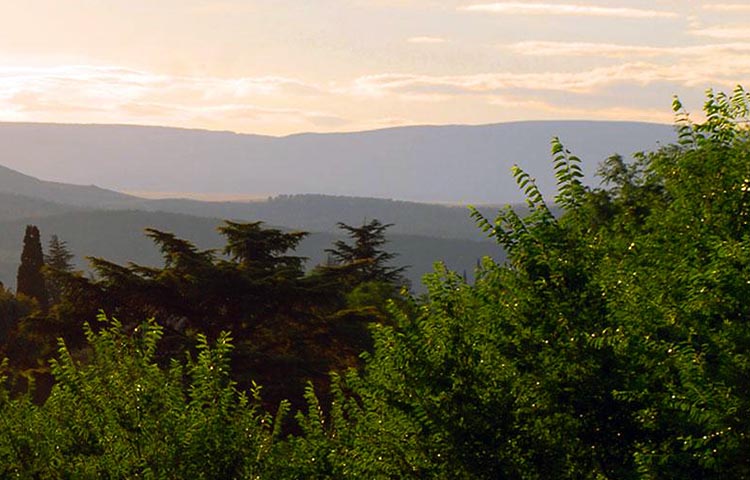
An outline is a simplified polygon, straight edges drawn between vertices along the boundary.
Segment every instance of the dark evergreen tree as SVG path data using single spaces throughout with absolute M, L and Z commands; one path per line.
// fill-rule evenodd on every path
M 36 226 L 30 225 L 26 227 L 23 250 L 17 276 L 17 293 L 37 300 L 42 309 L 46 309 L 48 303 L 44 277 L 42 271 L 44 264 L 44 257 L 41 244 L 39 231 Z
M 225 221 L 223 226 L 219 227 L 219 232 L 228 240 L 224 252 L 245 269 L 273 270 L 279 268 L 284 268 L 299 272 L 300 277 L 303 273 L 302 267 L 305 258 L 296 256 L 285 255 L 285 253 L 296 248 L 301 240 L 306 236 L 308 232 L 286 232 L 276 229 L 263 227 L 263 222 L 240 223 L 229 221 Z
M 375 282 L 384 282 L 396 285 L 405 285 L 405 280 L 402 274 L 407 267 L 391 267 L 387 264 L 398 255 L 397 254 L 384 251 L 381 247 L 387 242 L 384 232 L 393 224 L 382 224 L 379 220 L 375 219 L 368 223 L 364 223 L 359 227 L 354 227 L 339 221 L 338 227 L 345 231 L 353 243 L 351 244 L 341 240 L 334 243 L 334 248 L 325 250 L 338 265 L 349 266 L 356 265 L 357 276 L 356 283 Z
M 63 272 L 73 272 L 73 266 L 72 261 L 74 256 L 69 250 L 66 242 L 62 240 L 56 235 L 52 235 L 48 244 L 48 253 L 44 255 L 46 287 L 50 306 L 59 303 L 62 293 L 62 289 L 64 283 L 56 273 Z
M 301 405 L 305 382 L 312 379 L 318 387 L 327 384 L 330 370 L 341 370 L 357 364 L 359 355 L 369 343 L 362 319 L 342 319 L 338 312 L 346 306 L 346 294 L 350 289 L 346 268 L 305 274 L 303 257 L 295 256 L 293 250 L 306 233 L 265 228 L 261 222 L 241 223 L 227 221 L 218 230 L 227 240 L 221 252 L 201 249 L 192 243 L 171 233 L 149 228 L 146 233 L 161 251 L 164 266 L 122 265 L 100 258 L 88 258 L 96 279 L 86 278 L 76 272 L 63 272 L 58 275 L 64 286 L 62 301 L 53 309 L 60 325 L 66 327 L 56 333 L 72 345 L 82 345 L 67 326 L 93 317 L 99 309 L 111 314 L 132 329 L 143 318 L 155 318 L 165 329 L 158 354 L 160 358 L 180 357 L 195 344 L 195 336 L 199 333 L 216 340 L 223 332 L 231 331 L 237 347 L 231 355 L 242 387 L 251 379 L 262 382 L 268 403 L 277 403 L 285 397 Z
M 62 240 L 61 241 L 57 235 L 52 235 L 48 244 L 48 253 L 44 255 L 45 265 L 51 268 L 62 271 L 73 271 L 73 266 L 72 261 L 75 256 L 70 251 L 66 242 Z

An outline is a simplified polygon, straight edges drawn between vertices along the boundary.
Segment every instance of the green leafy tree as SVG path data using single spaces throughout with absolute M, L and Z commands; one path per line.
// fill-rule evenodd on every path
M 33 404 L 28 396 L 12 400 L 4 388 L 0 388 L 0 475 L 4 478 L 259 478 L 274 438 L 280 434 L 274 418 L 261 411 L 257 387 L 248 396 L 238 390 L 229 375 L 229 354 L 232 348 L 228 334 L 221 335 L 214 346 L 210 346 L 204 336 L 200 338 L 196 355 L 185 364 L 175 361 L 167 368 L 160 366 L 154 357 L 164 330 L 153 322 L 143 323 L 129 334 L 119 322 L 101 317 L 99 334 L 87 327 L 86 334 L 90 347 L 88 362 L 77 360 L 63 342 L 59 349 L 59 358 L 51 364 L 57 383 L 43 407 Z
M 636 157 L 632 164 L 614 156 L 601 167 L 606 186 L 595 190 L 582 184 L 580 162 L 556 138 L 551 146 L 562 214 L 554 216 L 530 176 L 516 167 L 513 174 L 528 198 L 529 213 L 523 216 L 508 208 L 491 221 L 474 211 L 478 224 L 508 252 L 508 263 L 498 266 L 486 258 L 474 285 L 467 285 L 459 276 L 441 269 L 426 279 L 430 302 L 397 315 L 393 324 L 374 326 L 375 347 L 362 372 L 347 377 L 343 389 L 352 393 L 348 401 L 337 400 L 344 412 L 321 421 L 313 398 L 307 418 L 315 433 L 300 439 L 295 462 L 322 478 L 454 478 L 585 479 L 750 478 L 750 431 L 743 415 L 750 409 L 749 330 L 750 266 L 750 135 L 748 131 L 748 96 L 740 87 L 731 95 L 708 93 L 705 123 L 694 124 L 675 102 L 680 142 Z

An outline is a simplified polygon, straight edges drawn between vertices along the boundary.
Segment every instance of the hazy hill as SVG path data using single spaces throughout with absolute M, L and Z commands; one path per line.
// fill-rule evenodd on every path
M 5 162 L 7 151 L 0 155 L 4 161 L 0 161 L 0 193 L 13 194 L 63 204 L 82 206 L 94 206 L 105 207 L 113 205 L 121 205 L 136 198 L 135 197 L 93 186 L 76 185 L 58 182 L 44 181 L 3 166 L 15 162 Z M 7 144 L 9 140 L 3 140 Z
M 51 202 L 37 198 L 29 197 L 0 191 L 0 221 L 4 221 L 25 218 L 32 218 L 52 215 L 79 210 L 78 207 Z M 0 178 L 2 177 L 0 172 Z
M 550 137 L 559 136 L 568 147 L 585 160 L 585 172 L 592 173 L 599 162 L 615 152 L 629 156 L 632 152 L 653 148 L 658 142 L 672 142 L 675 137 L 672 126 L 626 122 L 544 121 L 475 126 L 435 126 L 403 127 L 355 133 L 310 134 L 276 137 L 157 127 L 0 123 L 0 163 L 41 178 L 87 185 L 92 184 L 121 191 L 166 191 L 261 195 L 307 193 L 403 199 L 436 202 L 505 204 L 523 201 L 509 173 L 510 166 L 517 163 L 536 176 L 543 191 L 552 192 L 554 187 L 549 151 Z
M 42 181 L 6 168 L 0 168 L 0 221 L 20 218 L 53 215 L 86 207 L 90 209 L 120 209 L 169 212 L 212 218 L 223 218 L 250 221 L 261 220 L 270 224 L 287 226 L 308 231 L 337 232 L 336 222 L 342 222 L 355 225 L 376 218 L 385 223 L 393 223 L 392 233 L 450 238 L 478 239 L 478 233 L 465 207 L 460 207 L 370 198 L 315 195 L 283 195 L 261 201 L 247 202 L 205 202 L 183 199 L 148 200 L 124 195 L 97 188 Z M 55 199 L 55 203 L 42 199 Z M 22 197 L 16 192 L 25 192 Z
M 141 202 L 138 208 L 211 217 L 247 220 L 261 220 L 271 224 L 290 226 L 308 231 L 327 232 L 337 231 L 337 221 L 357 226 L 367 220 L 378 219 L 385 223 L 392 223 L 391 233 L 451 238 L 478 239 L 479 233 L 465 206 L 452 206 L 370 198 L 320 195 L 281 195 L 263 201 L 243 202 L 203 202 L 180 199 L 154 200 Z M 498 207 L 481 207 L 482 211 L 493 214 Z
M 147 227 L 153 227 L 174 233 L 195 243 L 202 248 L 216 248 L 224 245 L 215 228 L 221 223 L 219 219 L 159 212 L 124 211 L 82 211 L 37 218 L 28 218 L 0 222 L 0 280 L 7 286 L 13 286 L 20 258 L 24 227 L 31 222 L 39 227 L 45 243 L 53 233 L 68 242 L 71 251 L 76 254 L 80 269 L 87 268 L 83 256 L 99 256 L 121 263 L 132 261 L 149 265 L 158 265 L 162 262 L 158 250 L 142 232 Z M 456 239 L 446 239 L 409 235 L 389 235 L 388 250 L 400 254 L 395 264 L 412 266 L 407 273 L 416 287 L 422 275 L 431 271 L 434 261 L 443 260 L 451 268 L 459 272 L 466 270 L 470 276 L 478 258 L 487 255 L 501 260 L 503 254 L 495 243 Z M 313 233 L 303 241 L 297 252 L 303 256 L 309 257 L 308 268 L 320 263 L 326 258 L 323 251 L 340 237 L 330 233 Z

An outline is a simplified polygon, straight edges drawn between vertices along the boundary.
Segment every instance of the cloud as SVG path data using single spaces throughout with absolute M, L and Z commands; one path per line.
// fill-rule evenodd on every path
M 718 3 L 720 4 L 710 4 L 702 5 L 702 9 L 722 12 L 745 12 L 750 13 L 750 5 L 744 4 Z
M 422 96 L 443 96 L 447 98 L 458 96 L 497 95 L 512 90 L 547 92 L 568 92 L 584 94 L 594 94 L 600 90 L 618 85 L 630 85 L 645 86 L 660 83 L 691 87 L 711 85 L 735 86 L 739 78 L 750 76 L 750 56 L 745 45 L 745 54 L 736 54 L 730 51 L 719 54 L 719 50 L 708 50 L 702 55 L 696 54 L 681 61 L 665 63 L 638 61 L 628 62 L 615 65 L 568 72 L 515 73 L 507 72 L 451 76 L 441 76 L 393 73 L 364 76 L 355 80 L 351 93 L 368 96 L 400 95 L 403 99 L 418 99 Z
M 750 25 L 719 25 L 717 26 L 690 29 L 689 32 L 691 35 L 707 37 L 716 39 L 729 40 L 750 40 Z
M 672 92 L 687 88 L 731 88 L 744 78 L 750 77 L 750 42 L 721 43 L 710 45 L 664 47 L 572 42 L 521 42 L 504 47 L 522 55 L 573 56 L 593 55 L 621 58 L 618 64 L 584 68 L 567 61 L 565 69 L 535 72 L 495 71 L 457 75 L 437 75 L 414 72 L 376 73 L 319 85 L 284 76 L 228 77 L 170 75 L 116 66 L 77 65 L 25 67 L 0 66 L 0 119 L 19 121 L 48 121 L 82 123 L 130 123 L 194 127 L 276 134 L 294 131 L 360 129 L 379 126 L 377 119 L 393 119 L 394 124 L 426 122 L 455 122 L 457 117 L 471 123 L 480 118 L 492 121 L 496 106 L 504 106 L 510 118 L 534 118 L 539 115 L 584 118 L 592 111 L 591 118 L 603 118 L 617 111 L 623 118 L 656 119 L 656 113 L 617 107 L 597 111 L 577 106 L 583 101 L 590 103 L 599 99 L 615 105 L 626 101 L 618 91 L 636 92 L 652 85 Z M 550 98 L 572 98 L 566 105 L 548 103 Z M 476 110 L 477 114 L 465 114 L 459 112 Z
M 560 119 L 558 118 L 573 119 L 606 120 L 638 119 L 638 121 L 648 121 L 660 123 L 670 123 L 673 119 L 673 115 L 663 109 L 648 109 L 625 107 L 601 107 L 589 108 L 573 107 L 568 104 L 561 105 L 538 99 L 532 99 L 509 96 L 491 96 L 489 102 L 493 105 L 506 108 L 521 109 L 526 112 L 534 112 L 537 118 Z
M 15 120 L 26 118 L 72 122 L 103 122 L 217 126 L 229 123 L 253 122 L 257 124 L 268 122 L 321 126 L 343 125 L 348 121 L 330 112 L 314 109 L 278 107 L 289 99 L 302 104 L 306 99 L 326 96 L 326 91 L 320 87 L 291 78 L 272 76 L 228 78 L 200 76 L 172 76 L 114 66 L 70 65 L 46 67 L 0 67 L 0 110 L 3 118 Z
M 677 13 L 668 11 L 619 7 L 607 7 L 579 4 L 558 4 L 526 2 L 496 2 L 498 3 L 477 4 L 459 7 L 460 11 L 481 12 L 506 15 L 552 15 L 577 16 L 613 17 L 643 19 L 654 18 L 674 18 L 678 17 Z
M 412 37 L 407 39 L 407 42 L 411 43 L 422 44 L 441 44 L 447 41 L 443 38 L 439 37 L 427 36 L 418 36 Z
M 511 44 L 504 47 L 518 54 L 532 56 L 560 56 L 615 57 L 619 58 L 626 57 L 691 56 L 702 56 L 717 55 L 723 53 L 750 53 L 750 42 L 725 43 L 721 44 L 675 47 L 664 47 L 629 45 L 602 43 L 570 42 L 528 41 Z
M 623 77 L 623 70 L 633 69 L 633 64 L 624 66 L 601 68 L 584 72 L 564 73 L 556 72 L 534 73 L 515 73 L 509 72 L 451 76 L 436 76 L 413 74 L 398 74 L 392 73 L 363 76 L 354 81 L 353 92 L 361 95 L 380 96 L 390 94 L 399 94 L 408 98 L 418 99 L 423 96 L 442 96 L 447 97 L 461 95 L 487 95 L 499 93 L 509 89 L 587 92 L 605 83 L 614 82 Z

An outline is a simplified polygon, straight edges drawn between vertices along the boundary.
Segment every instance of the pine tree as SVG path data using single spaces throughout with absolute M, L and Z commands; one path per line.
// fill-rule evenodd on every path
M 62 240 L 56 235 L 52 235 L 48 244 L 48 253 L 44 255 L 46 287 L 50 304 L 53 305 L 59 303 L 62 293 L 64 283 L 57 274 L 64 272 L 68 273 L 73 271 L 73 266 L 72 261 L 74 256 L 69 250 L 66 242 Z
M 44 277 L 42 271 L 44 264 L 44 257 L 41 244 L 39 230 L 36 226 L 28 225 L 25 232 L 24 243 L 21 259 L 21 263 L 18 270 L 17 279 L 17 294 L 26 296 L 37 300 L 42 309 L 46 309 L 48 302 Z
M 218 230 L 226 239 L 227 243 L 223 253 L 245 269 L 253 269 L 273 271 L 281 268 L 290 270 L 302 276 L 303 272 L 304 257 L 286 255 L 289 250 L 294 250 L 303 239 L 307 236 L 307 232 L 286 232 L 276 229 L 263 227 L 263 222 L 239 223 L 226 220 Z
M 406 284 L 402 274 L 407 267 L 394 268 L 386 265 L 398 255 L 384 251 L 381 247 L 386 243 L 385 232 L 393 224 L 382 224 L 379 220 L 375 219 L 358 227 L 354 227 L 341 222 L 337 224 L 339 228 L 346 231 L 353 244 L 349 244 L 341 240 L 334 242 L 334 248 L 325 250 L 338 265 L 358 265 L 358 283 L 371 282 L 384 282 L 399 285 Z
M 52 235 L 48 244 L 48 253 L 44 255 L 45 263 L 48 267 L 58 270 L 68 272 L 73 270 L 72 260 L 74 259 L 74 255 L 70 251 L 66 242 L 62 240 L 61 241 L 57 235 Z

